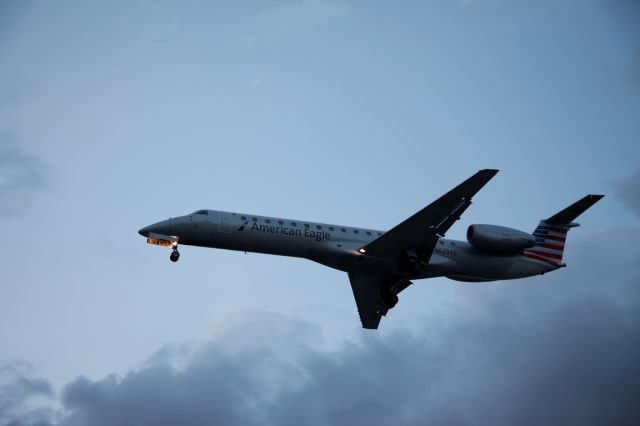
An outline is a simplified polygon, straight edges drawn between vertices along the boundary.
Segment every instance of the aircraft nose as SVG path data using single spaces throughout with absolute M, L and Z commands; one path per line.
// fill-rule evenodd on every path
M 150 232 L 152 231 L 152 227 L 151 226 L 147 226 L 142 228 L 137 232 L 141 235 L 145 237 L 148 237 Z

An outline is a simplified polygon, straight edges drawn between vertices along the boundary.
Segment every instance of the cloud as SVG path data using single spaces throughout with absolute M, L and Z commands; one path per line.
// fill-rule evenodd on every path
M 20 146 L 14 142 L 9 135 L 0 133 L 0 215 L 12 215 L 18 212 L 26 204 L 30 202 L 33 193 L 41 189 L 45 184 L 45 166 L 40 159 L 34 156 L 24 153 Z
M 255 77 L 251 83 L 251 84 L 253 87 L 257 87 L 261 85 L 263 81 L 265 75 L 265 71 L 264 68 L 262 68 Z
M 640 253 L 637 248 L 639 229 L 609 230 L 571 244 L 567 259 L 570 267 L 538 278 L 493 284 L 458 284 L 463 299 L 453 307 L 449 317 L 437 323 L 427 323 L 417 332 L 362 332 L 359 338 L 330 351 L 324 347 L 319 324 L 271 313 L 252 313 L 232 318 L 211 339 L 168 345 L 151 356 L 142 366 L 123 376 L 112 375 L 99 380 L 80 377 L 66 385 L 61 393 L 64 413 L 57 426 L 133 424 L 241 425 L 316 425 L 391 424 L 523 425 L 556 424 L 574 425 L 639 424 L 640 416 L 637 397 L 640 393 L 640 285 Z
M 50 408 L 34 406 L 34 401 L 38 398 L 50 399 L 54 396 L 51 384 L 45 379 L 31 376 L 32 368 L 28 363 L 13 363 L 0 367 L 0 424 L 18 425 L 37 424 L 46 424 L 46 419 L 51 418 L 53 412 Z
M 624 204 L 627 207 L 640 216 L 640 168 L 636 168 L 633 174 L 627 178 L 617 183 L 616 188 L 616 195 Z

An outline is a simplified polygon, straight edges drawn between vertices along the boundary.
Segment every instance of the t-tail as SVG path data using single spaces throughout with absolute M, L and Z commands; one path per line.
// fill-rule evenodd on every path
M 572 221 L 605 196 L 603 195 L 588 195 L 566 208 L 552 216 L 541 221 L 533 233 L 536 241 L 534 246 L 524 251 L 523 255 L 532 259 L 547 263 L 555 267 L 563 267 L 562 258 L 567 234 L 570 228 L 580 226 Z

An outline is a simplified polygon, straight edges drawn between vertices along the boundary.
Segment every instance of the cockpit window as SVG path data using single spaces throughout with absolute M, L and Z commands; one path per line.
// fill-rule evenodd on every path
M 199 210 L 194 213 L 194 214 L 199 215 L 208 215 L 208 211 L 206 210 Z

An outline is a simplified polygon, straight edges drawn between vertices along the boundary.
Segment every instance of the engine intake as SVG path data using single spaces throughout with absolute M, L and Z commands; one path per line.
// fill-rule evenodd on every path
M 484 250 L 504 253 L 519 252 L 534 245 L 535 241 L 534 236 L 525 232 L 510 228 L 496 225 L 478 224 L 470 225 L 467 231 L 467 239 L 470 244 L 476 248 Z

